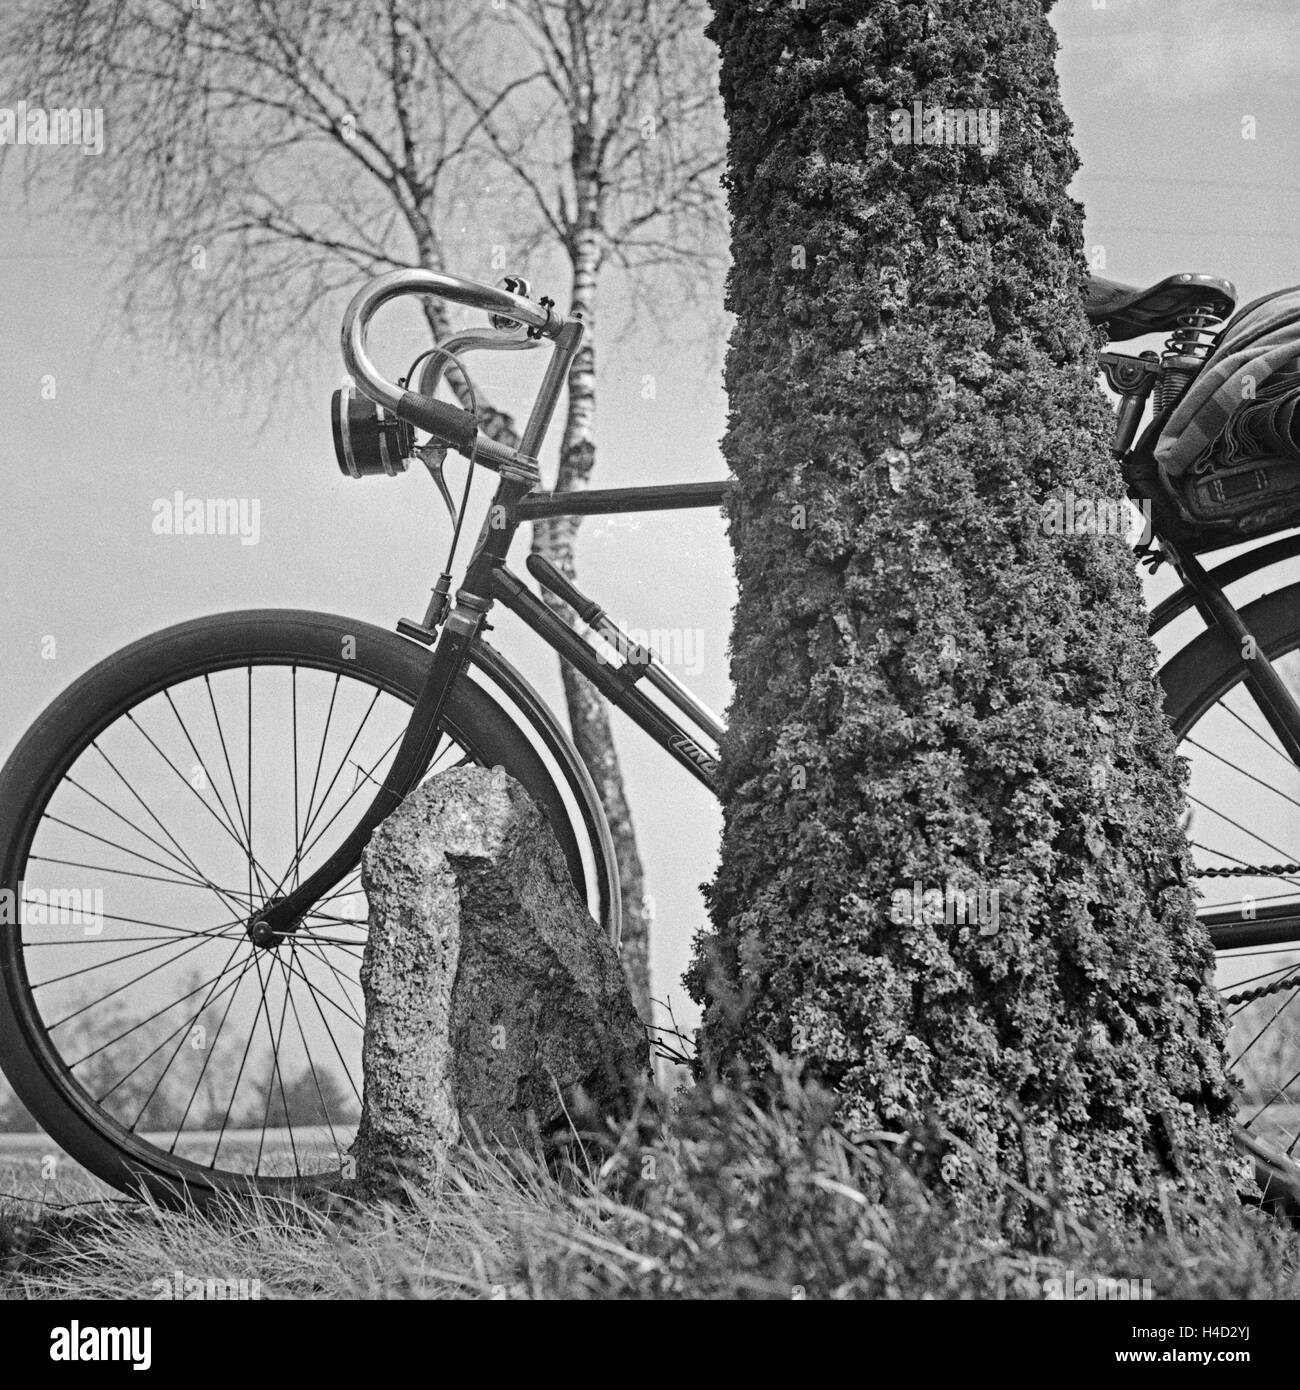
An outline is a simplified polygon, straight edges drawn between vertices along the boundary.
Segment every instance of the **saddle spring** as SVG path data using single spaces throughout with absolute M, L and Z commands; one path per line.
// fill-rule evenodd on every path
M 1164 351 L 1161 361 L 1163 369 L 1159 399 L 1160 414 L 1167 414 L 1182 396 L 1211 353 L 1217 335 L 1213 327 L 1221 321 L 1221 315 L 1210 305 L 1202 303 L 1178 318 L 1178 326 L 1164 345 Z

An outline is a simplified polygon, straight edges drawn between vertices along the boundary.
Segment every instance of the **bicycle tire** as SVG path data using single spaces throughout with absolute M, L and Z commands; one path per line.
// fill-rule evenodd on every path
M 1252 1007 L 1235 1001 L 1251 997 L 1241 986 L 1220 985 L 1226 1014 L 1234 1029 L 1243 1027 L 1244 1049 L 1237 1044 L 1229 1047 L 1230 1072 L 1238 1072 L 1232 1053 L 1239 1050 L 1241 1067 L 1246 1067 L 1251 1053 L 1268 1055 L 1269 1038 L 1275 1047 L 1293 1048 L 1290 1007 L 1295 1001 L 1296 971 L 1286 963 L 1300 947 L 1300 929 L 1290 938 L 1280 926 L 1261 947 L 1253 916 L 1237 926 L 1223 922 L 1223 912 L 1211 907 L 1200 910 L 1209 927 L 1221 975 L 1230 976 L 1232 968 L 1249 959 L 1264 973 L 1245 985 L 1264 985 L 1263 995 L 1277 988 L 1278 998 Z M 1165 709 L 1181 748 L 1187 738 L 1191 750 L 1232 767 L 1227 747 L 1216 751 L 1211 733 L 1202 732 L 1198 743 L 1198 722 L 1231 696 L 1244 677 L 1240 650 L 1216 628 L 1203 631 L 1172 655 L 1161 667 L 1160 676 L 1165 693 Z M 1267 594 L 1241 609 L 1241 618 L 1256 639 L 1263 654 L 1275 661 L 1300 650 L 1300 584 L 1292 584 Z M 1289 1163 L 1300 1139 L 1295 1123 L 1295 1084 L 1300 1072 L 1292 1075 L 1300 1056 L 1294 1054 L 1276 1075 L 1271 1074 L 1265 1099 L 1258 1084 L 1240 1116 L 1246 1131 L 1281 1124 L 1284 1132 L 1268 1136 Z M 1266 1020 L 1252 1036 L 1256 1023 L 1248 1023 L 1248 1010 L 1258 1006 Z M 1239 821 L 1242 813 L 1233 803 L 1231 824 L 1244 833 L 1250 829 Z M 1211 849 L 1211 867 L 1217 867 L 1224 853 L 1221 846 Z M 1267 850 L 1248 861 L 1286 859 Z M 1215 804 L 1202 803 L 1217 822 Z M 1240 1078 L 1247 1092 L 1251 1091 L 1244 1070 Z M 1294 1181 L 1294 1172 L 1288 1168 L 1288 1185 Z M 1194 784 L 1188 793 L 1195 805 Z
M 331 615 L 294 610 L 252 610 L 192 620 L 145 637 L 106 658 L 58 696 L 21 740 L 0 773 L 0 886 L 21 897 L 27 858 L 45 807 L 81 754 L 116 721 L 148 699 L 198 677 L 243 668 L 256 666 L 294 667 L 349 676 L 412 705 L 422 686 L 432 655 L 422 647 L 370 624 Z M 105 1182 L 123 1190 L 142 1189 L 168 1202 L 184 1194 L 201 1203 L 221 1191 L 285 1192 L 334 1184 L 338 1175 L 250 1176 L 216 1169 L 159 1149 L 99 1106 L 73 1076 L 51 1040 L 28 983 L 21 924 L 0 934 L 0 1065 L 26 1108 L 68 1154 Z M 585 894 L 579 838 L 552 773 L 503 703 L 475 680 L 463 677 L 451 691 L 444 723 L 449 734 L 486 766 L 504 766 L 546 810 L 581 894 Z M 599 859 L 603 847 L 591 844 L 588 851 Z

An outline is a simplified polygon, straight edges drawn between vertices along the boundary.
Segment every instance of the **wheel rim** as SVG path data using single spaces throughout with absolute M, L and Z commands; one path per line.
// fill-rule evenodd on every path
M 232 660 L 148 695 L 85 742 L 44 802 L 23 855 L 21 965 L 26 975 L 27 1027 L 70 1100 L 140 1166 L 211 1186 L 254 1182 L 262 1188 L 337 1180 L 360 1113 L 362 1009 L 358 976 L 367 910 L 357 871 L 306 917 L 300 934 L 272 945 L 256 946 L 245 929 L 258 910 L 328 854 L 366 803 L 366 789 L 383 777 L 409 716 L 410 698 L 371 672 L 341 672 L 327 662 Z M 472 758 L 465 742 L 444 736 L 429 774 Z
M 1171 696 L 1182 707 L 1174 712 L 1180 752 L 1188 760 L 1189 840 L 1198 873 L 1198 913 L 1222 944 L 1256 929 L 1257 920 L 1270 911 L 1300 909 L 1300 867 L 1300 830 L 1300 770 L 1291 762 L 1240 679 L 1235 660 L 1211 639 L 1199 642 L 1203 676 L 1195 692 Z M 1238 1088 L 1238 1124 L 1249 1133 L 1294 1158 L 1300 1156 L 1300 931 L 1283 939 L 1217 950 L 1216 978 L 1229 1028 L 1227 1047 L 1229 1070 Z M 1275 629 L 1264 646 L 1289 688 L 1300 693 L 1300 635 L 1286 606 L 1272 603 L 1260 613 L 1285 620 L 1282 631 L 1276 621 L 1251 627 L 1263 637 L 1267 626 Z

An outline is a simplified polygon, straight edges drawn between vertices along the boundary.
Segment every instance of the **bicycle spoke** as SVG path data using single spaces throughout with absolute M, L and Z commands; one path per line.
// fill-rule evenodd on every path
M 234 821 L 216 780 L 212 775 L 197 747 L 187 725 L 181 716 L 172 699 L 170 689 L 163 693 L 192 752 L 204 774 L 206 783 L 211 789 L 220 807 L 229 832 L 243 851 L 247 847 L 235 827 Z
M 217 1027 L 209 1046 L 205 1051 L 204 1060 L 188 1100 L 177 1131 L 168 1152 L 174 1154 L 176 1145 L 206 1075 L 211 1059 L 215 1055 L 220 1038 L 243 980 L 252 967 L 254 952 L 249 952 L 236 979 Z M 209 1001 L 205 1001 L 195 1017 L 201 1016 L 203 1009 L 209 1007 Z
M 146 874 L 138 871 L 119 869 L 104 865 L 92 864 L 36 854 L 31 854 L 28 863 L 41 862 L 85 869 L 95 872 L 170 884 L 174 886 L 199 887 L 207 890 L 210 886 L 195 880 Z
M 310 794 L 308 800 L 306 814 L 309 824 L 311 819 L 314 802 L 328 737 L 341 677 L 336 674 L 328 708 Z M 295 864 L 302 857 L 297 854 L 298 842 L 295 842 Z
M 1189 796 L 1189 801 L 1225 821 L 1271 851 L 1285 858 L 1287 852 L 1269 840 L 1244 826 L 1239 822 L 1194 796 Z M 1232 856 L 1223 853 L 1222 857 L 1231 858 Z M 1285 877 L 1283 881 L 1292 881 Z M 1210 851 L 1216 853 L 1222 853 L 1218 851 Z
M 206 940 L 201 939 L 194 942 L 169 960 L 158 964 L 146 971 L 94 1000 L 84 1005 L 73 1013 L 48 1026 L 51 1031 L 71 1021 L 89 1009 L 103 1003 L 119 994 L 125 989 L 154 974 L 159 970 L 173 964 L 187 956 L 193 951 L 206 944 Z M 155 1014 L 135 1025 L 131 1032 L 159 1015 Z M 96 1053 L 91 1053 L 79 1060 L 83 1062 Z M 103 1050 L 101 1046 L 96 1052 Z
M 307 1062 L 331 1139 L 336 1153 L 341 1153 L 341 1148 L 324 1094 L 302 1023 L 296 1000 L 289 994 L 290 1003 Z
M 335 946 L 359 961 L 363 958 L 362 949 L 357 943 L 336 938 L 322 937 L 312 932 L 303 932 L 300 928 L 298 933 L 305 942 Z
M 362 1095 L 339 1046 L 329 1022 L 320 1006 L 314 987 L 309 985 L 309 995 L 337 1056 L 358 1104 L 362 1105 Z M 296 942 L 291 942 L 291 962 L 296 958 L 297 950 Z
M 308 821 L 302 832 L 302 841 L 309 835 L 317 817 L 322 813 L 332 791 L 347 762 L 348 757 L 362 733 L 381 692 L 376 689 L 364 713 L 360 723 L 342 756 L 322 796 L 314 814 Z
M 65 780 L 73 787 L 77 789 L 159 850 L 174 860 L 183 869 L 190 869 L 197 877 L 196 881 L 205 886 L 209 886 L 200 871 L 182 856 L 175 853 L 155 837 L 92 792 L 69 774 Z M 173 867 L 154 860 L 149 860 L 161 867 Z M 63 824 L 57 817 L 49 816 L 52 821 Z M 80 827 L 68 825 L 72 829 L 80 831 Z M 133 853 L 125 847 L 121 847 L 128 853 Z M 99 840 L 104 837 L 93 836 Z
M 1293 769 L 1295 765 L 1289 755 L 1282 749 L 1280 745 L 1260 731 L 1258 727 L 1246 719 L 1228 703 L 1226 699 L 1220 702 L 1221 707 L 1259 740 L 1271 752 L 1280 758 L 1288 768 Z M 1252 699 L 1252 707 L 1258 709 Z
M 314 938 L 306 937 L 301 942 L 304 952 L 310 950 L 313 957 L 318 960 L 330 970 L 338 983 L 344 999 L 350 1003 L 351 1001 L 347 992 L 347 986 L 352 985 L 359 988 L 354 982 L 341 975 L 333 963 L 325 954 L 315 947 Z
M 282 1105 L 288 1122 L 288 1103 L 279 1066 L 278 1036 L 272 1032 L 267 994 L 267 982 L 262 979 L 261 961 L 257 961 L 256 966 L 261 988 L 261 1011 L 265 1018 L 268 1037 L 271 1044 L 272 1079 L 279 1084 Z M 254 1166 L 254 1176 L 260 1175 L 261 1163 L 273 1092 L 273 1085 L 268 1081 L 261 1134 Z M 268 962 L 268 977 L 274 973 Z M 282 1007 L 281 1020 L 281 1031 L 283 1026 L 284 1012 Z
M 177 1045 L 150 1091 L 140 1106 L 134 1119 L 127 1129 L 134 1131 L 153 1100 L 193 1024 L 193 1020 L 184 1020 L 165 1036 L 108 1090 L 96 1099 L 100 1104 L 117 1090 L 139 1071 L 174 1038 L 179 1038 Z M 232 948 L 221 970 L 209 984 L 209 999 L 217 983 L 231 970 L 230 962 L 234 956 L 236 948 Z M 183 1000 L 179 1000 L 168 1006 L 168 1010 Z M 206 999 L 200 1010 L 208 1005 Z
M 139 852 L 68 822 L 48 812 L 44 818 L 53 823 L 119 850 L 124 853 L 161 868 L 172 869 L 171 865 L 161 862 Z M 198 878 L 185 880 L 195 886 L 211 889 L 211 885 Z
M 343 803 L 308 846 L 304 848 L 301 841 L 295 847 L 295 852 L 289 867 L 277 883 L 273 892 L 277 894 L 290 876 L 296 874 L 299 866 L 350 803 L 356 794 L 357 786 L 354 787 Z M 301 834 L 304 842 L 317 818 L 324 810 L 325 803 L 341 768 L 341 763 L 315 814 L 310 815 Z M 383 762 L 404 736 L 404 730 L 396 734 L 388 746 L 371 767 L 371 772 Z
M 232 1084 L 230 1095 L 222 1120 L 212 1158 L 208 1166 L 214 1168 L 228 1127 L 230 1117 L 252 1044 L 255 1028 L 250 1027 L 238 1070 Z M 249 965 L 256 966 L 258 953 L 255 951 L 250 954 Z M 258 976 L 260 981 L 260 971 Z
M 128 711 L 126 718 L 149 743 L 184 785 L 230 838 L 240 847 L 241 856 L 252 853 L 250 847 L 244 843 L 228 823 L 211 805 L 167 756 Z
M 171 924 L 136 918 L 105 912 L 100 914 L 105 921 L 121 922 L 128 925 L 154 927 L 181 937 L 187 936 L 206 935 L 218 929 L 225 929 L 243 922 L 242 917 L 219 924 L 215 927 L 197 929 L 176 926 Z M 25 944 L 31 946 L 38 946 L 43 944 L 37 940 Z
M 1193 848 L 1229 861 L 1233 864 L 1243 868 L 1254 867 L 1250 862 L 1228 852 L 1212 848 L 1197 841 L 1189 841 L 1189 846 Z M 1294 879 L 1282 874 L 1256 875 L 1275 878 L 1282 882 L 1289 883 L 1300 889 L 1300 879 Z M 1281 894 L 1277 897 L 1289 897 L 1293 894 Z M 1198 876 L 1205 876 L 1203 872 Z M 1257 898 L 1257 902 L 1262 900 Z
M 243 832 L 242 840 L 246 853 L 251 856 L 251 834 L 238 793 L 223 726 L 218 713 L 209 675 L 205 673 L 203 677 L 214 722 L 217 732 L 236 810 L 239 816 L 239 823 Z
M 45 949 L 58 946 L 75 946 L 82 947 L 126 944 L 147 941 L 174 940 L 176 936 L 165 938 L 155 934 L 144 936 L 120 937 L 81 937 L 64 940 L 47 940 L 25 943 L 27 949 Z M 177 935 L 193 937 L 206 934 L 206 932 L 195 930 L 178 930 Z M 100 964 L 110 964 L 113 962 L 103 962 Z
M 1300 1068 L 1290 1076 L 1284 1085 L 1276 1089 L 1274 1095 L 1259 1108 L 1243 1125 L 1243 1129 L 1248 1129 L 1267 1114 L 1271 1106 L 1277 1103 L 1289 1104 L 1288 1097 L 1290 1087 L 1300 1080 Z M 1300 1143 L 1300 1132 L 1298 1132 L 1285 1147 L 1285 1151 L 1288 1156 L 1292 1155 Z
M 364 1031 L 364 1022 L 348 1010 L 346 995 L 342 1006 L 321 988 L 311 981 L 304 971 L 295 964 L 299 942 L 295 941 L 291 953 L 291 962 L 288 967 L 303 983 L 311 992 L 313 996 L 322 999 L 359 1030 Z
M 216 979 L 220 978 L 223 972 L 204 981 L 177 999 L 163 1006 L 145 1019 L 140 1020 L 112 1038 L 103 1043 L 73 1063 L 68 1064 L 70 1069 L 74 1069 L 147 1025 L 177 1005 L 184 1002 Z
M 314 908 L 307 914 L 309 918 L 319 918 L 331 924 L 350 925 L 360 928 L 368 928 L 368 921 L 364 919 L 347 918 L 322 912 Z
M 352 801 L 360 787 L 364 783 L 357 783 L 344 801 L 318 833 L 315 838 L 295 860 L 300 860 L 306 857 Z M 371 767 L 371 773 L 379 765 L 400 740 L 403 735 L 399 733 L 393 740 L 389 747 Z
M 1300 810 L 1300 800 L 1283 792 L 1262 778 L 1248 771 L 1230 759 L 1205 746 L 1189 736 L 1186 741 L 1189 745 L 1206 754 L 1256 784 L 1274 793 L 1293 806 Z
M 163 947 L 175 945 L 175 938 L 160 938 L 152 945 L 115 957 L 109 961 L 98 961 L 92 964 L 49 979 L 40 981 L 32 986 L 33 990 L 47 988 L 51 985 L 97 970 L 155 951 Z M 193 935 L 207 935 L 204 933 L 193 933 Z
M 103 757 L 131 794 L 175 847 L 186 866 L 201 880 L 220 895 L 220 891 L 212 881 L 198 866 L 168 830 L 125 778 L 96 742 L 91 745 Z M 157 846 L 166 852 L 163 846 Z
M 1234 994 L 1247 991 L 1273 976 L 1285 976 L 1296 971 L 1300 966 L 1290 964 L 1275 967 L 1271 969 L 1235 982 L 1232 988 Z M 1229 1017 L 1234 1017 L 1243 1010 L 1249 1007 L 1255 1000 L 1248 1000 L 1234 1007 Z M 1272 948 L 1272 954 L 1276 954 L 1276 948 Z

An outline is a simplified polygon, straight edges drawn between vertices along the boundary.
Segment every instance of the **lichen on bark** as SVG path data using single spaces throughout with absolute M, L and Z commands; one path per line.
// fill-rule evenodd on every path
M 966 1206 L 996 1205 L 989 1163 L 1038 1189 L 1049 1183 L 1073 1211 L 1127 1224 L 1156 1218 L 1163 1181 L 1197 1197 L 1229 1198 L 1230 1113 L 1210 945 L 1194 919 L 1179 760 L 1162 709 L 1132 556 L 1121 536 L 1048 534 L 1041 509 L 1054 496 L 1120 497 L 1092 334 L 1083 315 L 1082 209 L 1065 192 L 1077 165 L 1054 71 L 1055 41 L 1041 0 L 713 1 L 727 114 L 734 262 L 727 303 L 737 317 L 725 371 L 731 412 L 723 449 L 739 484 L 728 514 L 739 588 L 731 650 L 735 695 L 723 757 L 724 839 L 691 985 L 704 1006 L 703 1055 L 721 1068 L 763 1068 L 770 1047 L 799 1057 L 839 1094 L 842 1120 L 853 1130 L 895 1129 L 928 1117 L 960 1140 L 944 1161 L 944 1180 Z M 997 146 L 896 143 L 890 112 L 922 106 L 998 112 Z M 999 891 L 997 926 L 895 919 L 897 893 L 915 886 Z

